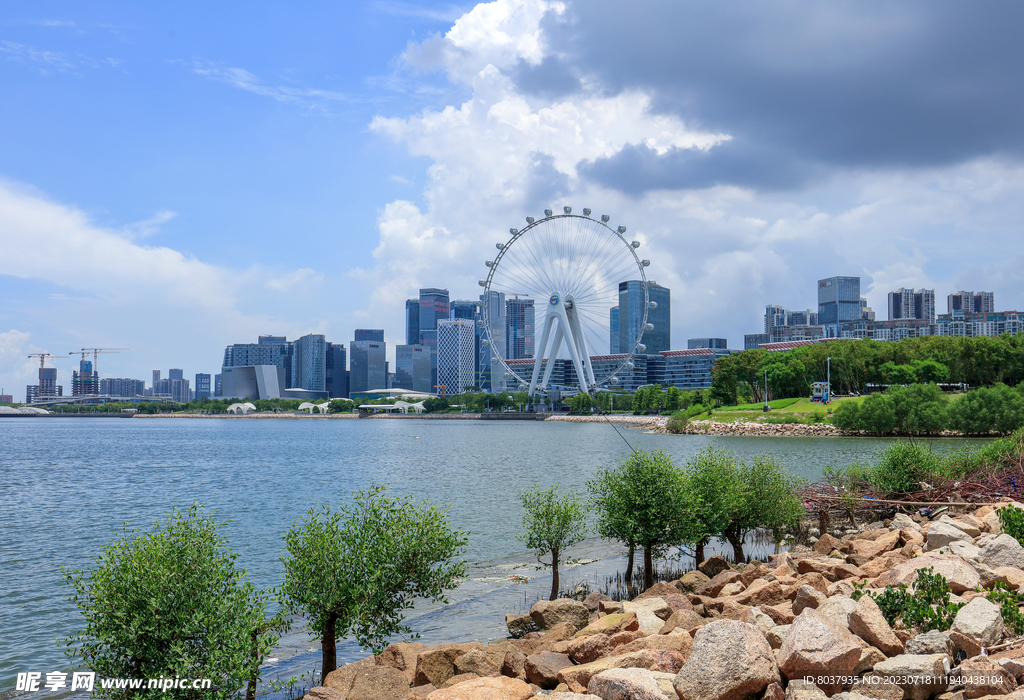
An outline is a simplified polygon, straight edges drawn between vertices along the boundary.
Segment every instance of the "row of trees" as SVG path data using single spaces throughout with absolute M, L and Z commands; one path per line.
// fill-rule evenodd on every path
M 287 626 L 287 615 L 302 614 L 321 640 L 323 677 L 337 668 L 336 639 L 353 634 L 360 644 L 379 653 L 393 634 L 416 636 L 402 621 L 417 597 L 445 603 L 444 590 L 454 588 L 465 573 L 465 563 L 457 560 L 467 545 L 467 533 L 449 523 L 447 508 L 388 495 L 384 487 L 373 486 L 342 507 L 315 506 L 285 533 L 284 582 L 278 589 L 258 590 L 247 577 L 211 515 L 194 506 L 183 512 L 176 509 L 150 532 L 129 531 L 105 546 L 91 568 L 64 570 L 70 598 L 83 615 L 85 626 L 62 641 L 68 657 L 81 660 L 102 678 L 211 678 L 213 687 L 207 690 L 170 689 L 168 697 L 236 699 L 244 685 L 248 699 L 254 698 L 262 662 Z M 96 690 L 114 697 L 127 697 L 136 691 L 128 689 Z M 276 616 L 267 615 L 271 603 L 281 606 Z
M 948 429 L 967 435 L 1008 434 L 1024 426 L 1024 382 L 1014 388 L 999 383 L 971 391 L 964 395 L 951 398 L 944 394 L 935 384 L 915 384 L 889 387 L 885 393 L 873 393 L 860 402 L 845 401 L 836 407 L 832 419 L 834 425 L 844 430 L 858 430 L 881 435 L 897 434 L 910 436 L 933 435 Z
M 868 384 L 963 383 L 973 386 L 987 386 L 999 383 L 1015 385 L 1024 380 L 1024 335 L 997 337 L 971 337 L 927 336 L 892 342 L 882 342 L 871 340 L 841 340 L 798 347 L 787 352 L 768 352 L 762 349 L 748 350 L 718 359 L 712 369 L 712 396 L 720 403 L 731 405 L 764 401 L 764 375 L 767 370 L 769 399 L 809 396 L 811 382 L 826 380 L 828 358 L 831 357 L 831 378 L 833 393 L 864 392 Z
M 590 493 L 589 505 L 595 517 L 594 530 L 603 537 L 620 541 L 628 548 L 626 579 L 631 586 L 636 548 L 643 549 L 645 589 L 653 585 L 653 561 L 676 547 L 693 556 L 698 564 L 704 560 L 704 550 L 713 537 L 729 541 L 736 561 L 744 560 L 743 547 L 750 533 L 759 528 L 769 532 L 778 546 L 787 528 L 796 525 L 804 510 L 798 494 L 804 483 L 788 473 L 776 459 L 762 454 L 746 464 L 731 453 L 709 447 L 679 468 L 664 451 L 637 451 L 614 469 L 599 469 L 587 486 Z M 557 487 L 545 489 L 535 488 L 521 494 L 524 511 L 525 544 L 551 557 L 553 573 L 551 600 L 558 594 L 558 565 L 566 548 L 580 541 L 588 531 L 587 502 L 576 492 L 563 492 Z

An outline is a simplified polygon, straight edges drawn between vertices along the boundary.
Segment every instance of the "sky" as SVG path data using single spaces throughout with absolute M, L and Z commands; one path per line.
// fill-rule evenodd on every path
M 404 340 L 404 301 L 423 287 L 447 287 L 452 298 L 475 298 L 496 242 L 545 208 L 588 207 L 627 227 L 651 263 L 647 275 L 672 291 L 672 346 L 684 349 L 688 337 L 723 337 L 742 349 L 743 334 L 760 332 L 765 304 L 816 308 L 816 279 L 837 275 L 860 276 L 864 296 L 883 320 L 887 293 L 901 287 L 936 289 L 938 312 L 955 290 L 993 290 L 998 310 L 1024 309 L 1024 258 L 1021 235 L 1024 194 L 1024 53 L 1024 5 L 1013 2 L 765 2 L 497 0 L 479 5 L 378 0 L 337 3 L 146 3 L 7 0 L 0 12 L 0 388 L 19 399 L 39 368 L 29 353 L 57 354 L 58 379 L 70 393 L 71 351 L 86 347 L 128 348 L 98 359 L 100 376 L 149 379 L 152 368 L 217 373 L 227 344 L 255 341 L 257 335 L 325 334 L 330 342 L 349 342 L 355 328 L 384 328 L 390 351 Z

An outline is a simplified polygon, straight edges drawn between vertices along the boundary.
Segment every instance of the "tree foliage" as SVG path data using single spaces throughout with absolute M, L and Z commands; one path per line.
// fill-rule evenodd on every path
M 379 653 L 393 634 L 415 635 L 402 621 L 416 597 L 445 602 L 444 591 L 455 587 L 465 572 L 465 562 L 453 561 L 465 551 L 467 536 L 462 530 L 449 524 L 448 509 L 414 501 L 411 497 L 391 498 L 383 486 L 376 485 L 353 495 L 351 502 L 335 510 L 326 505 L 311 508 L 306 517 L 286 531 L 285 581 L 281 588 L 282 600 L 291 611 L 304 614 L 311 629 L 320 636 L 323 650 L 322 672 L 325 676 L 336 668 L 336 639 L 353 634 L 361 645 Z
M 152 532 L 128 531 L 103 547 L 93 567 L 81 570 L 65 569 L 65 583 L 71 590 L 68 596 L 84 617 L 85 627 L 63 641 L 68 656 L 81 658 L 83 664 L 103 678 L 153 678 L 164 677 L 211 678 L 213 687 L 208 690 L 168 690 L 165 695 L 176 698 L 236 698 L 243 683 L 255 681 L 263 658 L 277 640 L 265 617 L 268 595 L 257 590 L 235 563 L 238 556 L 228 550 L 226 540 L 217 532 L 221 525 L 194 505 L 184 512 L 172 509 L 163 525 L 157 522 Z M 128 697 L 132 690 L 98 689 L 94 692 L 112 697 Z
M 1008 434 L 1024 426 L 1024 384 L 1015 389 L 999 382 L 991 387 L 983 387 L 964 396 L 952 403 L 949 409 L 949 427 L 962 433 L 970 435 L 979 435 L 994 432 L 1000 434 Z
M 552 581 L 550 600 L 557 599 L 559 583 L 559 564 L 565 549 L 581 541 L 586 536 L 586 516 L 579 494 L 574 491 L 562 494 L 557 485 L 546 489 L 536 486 L 519 494 L 524 510 L 523 522 L 524 534 L 519 537 L 529 549 L 551 555 Z
M 572 413 L 581 414 L 590 413 L 593 405 L 593 402 L 590 395 L 581 391 L 571 398 L 570 403 L 570 409 Z

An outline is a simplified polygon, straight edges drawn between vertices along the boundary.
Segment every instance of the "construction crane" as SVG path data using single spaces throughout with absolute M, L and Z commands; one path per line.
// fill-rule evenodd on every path
M 33 353 L 28 355 L 29 358 L 34 358 L 38 357 L 40 361 L 40 369 L 44 369 L 45 365 L 46 358 L 51 358 L 52 360 L 65 359 L 61 356 L 57 356 L 47 353 Z
M 443 399 L 446 395 L 446 391 L 447 385 L 443 384 L 439 384 L 441 385 L 434 385 L 434 388 L 438 388 L 441 389 L 441 396 Z
M 93 354 L 94 360 L 93 359 L 92 369 L 94 372 L 98 372 L 97 365 L 98 354 L 116 354 L 122 351 L 128 350 L 128 348 L 84 348 L 79 351 L 73 351 L 68 354 L 71 355 L 81 355 L 83 364 L 84 363 L 86 354 Z

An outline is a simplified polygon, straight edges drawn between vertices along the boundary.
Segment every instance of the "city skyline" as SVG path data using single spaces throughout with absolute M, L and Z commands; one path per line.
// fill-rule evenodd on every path
M 1024 9 L 1002 3 L 971 7 L 922 2 L 834 7 L 800 1 L 781 7 L 750 5 L 738 13 L 710 2 L 622 4 L 504 0 L 476 5 L 367 2 L 290 7 L 286 20 L 260 6 L 85 6 L 68 2 L 7 4 L 0 34 L 0 71 L 7 110 L 0 110 L 0 386 L 19 388 L 38 380 L 34 351 L 60 355 L 84 347 L 131 347 L 100 362 L 100 378 L 145 378 L 153 367 L 183 367 L 188 375 L 216 372 L 217 348 L 265 333 L 347 339 L 357 327 L 384 328 L 391 363 L 404 326 L 404 302 L 421 288 L 442 284 L 453 299 L 475 299 L 483 266 L 506 231 L 546 208 L 588 207 L 630 230 L 652 263 L 648 273 L 676 295 L 671 321 L 677 349 L 686 337 L 728 337 L 733 343 L 761 326 L 765 303 L 807 309 L 806 288 L 828 273 L 860 277 L 867 304 L 883 316 L 889 291 L 935 289 L 938 313 L 943 294 L 982 289 L 996 293 L 1004 310 L 1022 306 L 1024 284 L 1018 204 L 1024 187 L 1019 65 L 1023 49 L 1013 33 Z M 56 365 L 68 392 L 72 361 Z

